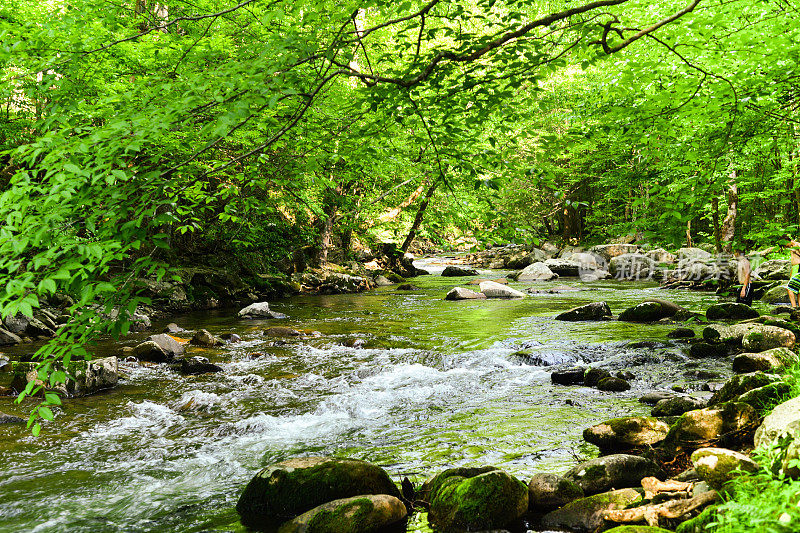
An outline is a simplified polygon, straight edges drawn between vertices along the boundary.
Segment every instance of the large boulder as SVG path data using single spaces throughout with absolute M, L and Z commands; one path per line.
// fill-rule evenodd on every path
M 506 299 L 519 298 L 524 298 L 525 294 L 522 292 L 502 284 L 492 281 L 485 281 L 480 283 L 480 291 L 488 298 L 502 298 Z
M 453 265 L 446 266 L 441 275 L 444 277 L 454 277 L 473 276 L 477 276 L 478 274 L 477 270 L 471 268 Z
M 639 491 L 629 488 L 624 488 L 595 495 L 573 501 L 560 508 L 545 515 L 542 519 L 542 525 L 547 528 L 585 533 L 594 532 L 606 525 L 602 515 L 603 511 L 624 509 L 643 500 L 642 495 Z
M 559 276 L 576 277 L 578 276 L 581 269 L 581 264 L 575 261 L 564 259 L 547 259 L 543 264 L 551 270 L 551 271 Z
M 788 280 L 791 275 L 791 260 L 772 259 L 761 263 L 754 271 L 755 275 L 764 280 Z M 782 292 L 786 293 L 785 288 Z
M 322 504 L 283 524 L 279 528 L 278 533 L 374 533 L 385 529 L 407 518 L 407 509 L 401 500 L 391 495 L 377 494 L 379 495 L 361 495 L 349 498 L 339 499 Z
M 522 270 L 516 277 L 517 281 L 521 282 L 544 281 L 549 281 L 559 278 L 558 274 L 555 273 L 543 263 L 538 262 L 529 265 Z
M 285 314 L 274 311 L 269 308 L 268 302 L 256 302 L 245 307 L 238 312 L 238 317 L 245 319 L 271 319 L 286 318 Z
M 787 289 L 783 286 L 776 286 L 778 287 L 773 287 L 767 290 L 761 298 L 761 301 L 768 304 L 789 304 L 790 301 Z
M 733 361 L 733 371 L 737 373 L 749 373 L 759 371 L 769 372 L 781 370 L 787 366 L 794 364 L 798 361 L 798 357 L 796 353 L 785 347 L 780 347 L 758 353 L 745 353 L 737 355 Z
M 675 255 L 662 248 L 659 248 L 649 251 L 643 254 L 657 263 L 666 263 L 668 264 L 675 263 L 677 258 Z
M 445 300 L 454 301 L 460 300 L 483 299 L 487 298 L 485 294 L 473 291 L 465 288 L 459 287 L 454 287 L 445 295 Z
M 585 429 L 583 433 L 584 440 L 599 447 L 602 453 L 613 451 L 619 451 L 655 445 L 663 440 L 669 431 L 669 426 L 653 417 L 630 416 L 608 420 Z
M 479 468 L 455 468 L 444 471 L 425 483 L 421 491 L 430 505 L 428 519 L 435 529 L 446 531 L 469 531 L 499 529 L 520 519 L 528 510 L 528 488 L 520 481 L 504 471 L 491 467 Z
M 679 311 L 684 311 L 684 308 L 670 301 L 657 299 L 649 299 L 625 310 L 619 316 L 619 321 L 638 322 L 654 322 L 666 318 L 674 317 Z
M 723 343 L 740 344 L 744 336 L 751 331 L 759 328 L 762 325 L 755 323 L 739 323 L 730 325 L 714 324 L 710 325 L 703 329 L 702 336 L 704 340 L 715 343 L 718 342 Z
M 651 278 L 655 272 L 655 262 L 645 255 L 634 253 L 617 256 L 611 259 L 609 266 L 609 272 L 618 279 L 639 280 Z
M 52 389 L 66 396 L 85 396 L 115 387 L 119 381 L 118 358 L 113 356 L 86 361 L 80 361 L 72 362 L 65 383 L 58 384 Z M 13 362 L 12 367 L 13 374 L 11 388 L 20 391 L 30 382 L 34 382 L 38 385 L 45 385 L 39 378 L 36 363 L 20 362 Z M 54 370 L 65 370 L 59 363 Z
M 780 404 L 774 408 L 770 414 L 766 416 L 761 424 L 756 430 L 754 438 L 756 448 L 767 447 L 776 442 L 781 438 L 786 437 L 790 439 L 797 439 L 800 435 L 800 397 L 795 397 Z
M 356 496 L 372 494 L 384 494 L 400 498 L 400 492 L 383 469 L 365 461 L 324 457 L 309 457 L 292 459 L 268 466 L 256 474 L 244 489 L 235 507 L 243 524 L 254 529 L 265 529 L 272 528 L 327 502 Z
M 146 342 L 153 342 L 157 344 L 168 358 L 170 359 L 184 354 L 185 350 L 183 345 L 170 335 L 161 333 L 163 334 L 158 334 L 147 337 Z
M 741 320 L 759 317 L 758 311 L 745 304 L 729 302 L 714 304 L 707 308 L 705 317 L 709 320 Z
M 778 381 L 748 391 L 738 396 L 734 401 L 748 404 L 759 410 L 763 409 L 767 406 L 775 404 L 790 395 L 791 387 L 788 383 L 782 381 Z
M 590 253 L 576 252 L 568 255 L 564 255 L 563 258 L 572 262 L 578 263 L 580 270 L 591 271 L 598 269 L 605 265 L 602 257 L 598 263 L 598 257 Z
M 556 320 L 565 321 L 593 321 L 609 319 L 612 315 L 610 308 L 606 302 L 593 302 L 591 303 L 576 307 L 561 313 L 555 317 Z
M 551 511 L 577 499 L 585 497 L 583 490 L 576 484 L 572 481 L 558 475 L 545 473 L 541 473 L 533 475 L 528 485 L 529 497 L 529 510 L 536 513 L 542 513 Z
M 743 336 L 742 342 L 742 346 L 746 351 L 757 353 L 781 347 L 790 348 L 794 347 L 796 339 L 794 334 L 789 330 L 780 327 L 764 325 L 753 329 Z
M 604 245 L 600 245 L 590 248 L 589 253 L 596 255 L 602 258 L 607 262 L 610 262 L 615 257 L 626 254 L 630 254 L 638 252 L 639 248 L 638 246 L 630 244 L 606 244 Z
M 616 454 L 599 457 L 580 464 L 570 469 L 564 474 L 565 478 L 575 483 L 587 494 L 596 494 L 615 488 L 634 487 L 639 486 L 642 478 L 661 475 L 661 471 L 657 464 L 650 460 L 640 456 L 624 454 Z
M 692 453 L 691 460 L 698 475 L 712 487 L 719 490 L 727 482 L 745 472 L 754 473 L 760 470 L 759 465 L 748 456 L 732 450 L 721 448 L 700 448 Z
M 731 401 L 743 394 L 749 391 L 781 380 L 780 376 L 773 374 L 768 374 L 758 371 L 750 373 L 736 375 L 732 377 L 724 384 L 722 388 L 715 392 L 709 400 L 708 405 L 712 406 Z
M 724 405 L 691 411 L 684 413 L 670 429 L 662 446 L 673 452 L 688 451 L 715 444 L 728 445 L 737 445 L 747 442 L 758 424 L 759 416 L 753 407 L 743 403 L 729 402 Z
M 704 261 L 712 259 L 712 254 L 706 251 L 699 248 L 690 248 L 684 247 L 677 250 L 676 254 L 678 261 Z

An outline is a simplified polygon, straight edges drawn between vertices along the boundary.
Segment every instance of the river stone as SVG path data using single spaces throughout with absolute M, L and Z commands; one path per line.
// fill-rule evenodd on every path
M 603 244 L 605 245 L 600 245 L 590 248 L 588 252 L 603 258 L 606 262 L 610 262 L 612 258 L 625 254 L 631 254 L 636 252 L 640 249 L 638 246 L 631 244 Z
M 561 313 L 555 317 L 556 320 L 565 321 L 589 321 L 606 320 L 612 316 L 611 310 L 607 303 L 603 302 L 594 302 L 576 307 Z
M 4 329 L 0 328 L 0 345 L 4 345 L 4 346 L 20 344 L 22 340 L 19 336 Z
M 690 338 L 695 338 L 695 332 L 692 328 L 681 327 L 671 331 L 667 334 L 667 338 L 675 339 Z
M 339 499 L 320 505 L 293 519 L 282 524 L 277 533 L 373 533 L 384 529 L 405 519 L 407 515 L 407 510 L 403 502 L 394 496 L 379 494 L 377 495 L 362 495 L 349 498 Z
M 629 279 L 638 280 L 651 278 L 655 270 L 655 264 L 653 260 L 641 254 L 635 253 L 630 253 L 617 256 L 611 259 L 609 266 L 609 272 L 618 279 Z
M 670 301 L 654 299 L 649 299 L 623 311 L 619 316 L 619 321 L 638 322 L 654 322 L 665 318 L 669 318 L 684 309 Z
M 445 299 L 451 301 L 458 300 L 485 299 L 487 298 L 485 294 L 473 291 L 465 288 L 459 287 L 455 287 L 446 294 Z
M 761 301 L 768 304 L 789 304 L 790 302 L 787 289 L 783 286 L 779 286 L 768 289 L 761 298 Z
M 601 380 L 612 376 L 607 370 L 600 368 L 590 368 L 585 372 L 584 377 L 584 383 L 586 386 L 593 387 L 597 385 Z
M 615 488 L 634 487 L 638 486 L 644 477 L 657 476 L 661 474 L 659 467 L 655 462 L 640 456 L 625 454 L 615 454 L 599 457 L 582 463 L 570 469 L 564 474 L 565 478 L 574 482 L 587 494 L 596 494 Z
M 257 302 L 249 305 L 242 309 L 238 313 L 238 317 L 245 319 L 263 319 L 286 318 L 286 315 L 270 310 L 268 302 Z
M 759 317 L 759 312 L 747 305 L 740 303 L 726 302 L 709 306 L 706 311 L 706 318 L 709 320 L 741 320 Z
M 621 392 L 629 390 L 631 387 L 630 383 L 624 379 L 616 377 L 607 377 L 599 381 L 597 385 L 598 390 L 609 392 Z
M 703 339 L 708 342 L 714 342 L 740 344 L 745 334 L 762 326 L 756 323 L 737 323 L 739 324 L 726 325 L 714 324 L 703 329 L 702 334 Z
M 773 405 L 779 400 L 786 397 L 790 394 L 791 388 L 787 382 L 780 381 L 756 388 L 744 393 L 737 397 L 734 401 L 748 404 L 758 410 L 763 409 L 769 405 Z
M 478 274 L 477 270 L 471 268 L 454 265 L 448 265 L 443 271 L 441 275 L 444 277 L 454 277 L 473 276 L 477 276 Z
M 662 417 L 679 416 L 689 411 L 705 408 L 707 404 L 703 401 L 690 397 L 673 397 L 675 398 L 665 399 L 658 402 L 651 411 L 651 415 L 655 417 Z
M 279 326 L 277 327 L 271 327 L 264 331 L 265 336 L 278 337 L 297 337 L 302 335 L 301 332 L 292 328 Z
M 3 325 L 6 330 L 16 335 L 25 335 L 28 324 L 28 318 L 23 315 L 16 315 L 12 316 L 9 316 L 3 319 Z
M 491 281 L 485 281 L 480 283 L 480 292 L 484 294 L 488 298 L 524 298 L 525 294 L 522 292 L 507 286 Z
M 559 276 L 577 277 L 582 266 L 580 262 L 564 259 L 547 259 L 543 264 L 551 271 Z
M 210 362 L 206 357 L 195 356 L 181 360 L 180 373 L 187 375 L 196 375 L 219 372 L 223 371 L 223 368 Z
M 580 274 L 580 280 L 583 282 L 594 282 L 611 278 L 612 276 L 608 271 L 601 269 L 590 271 L 582 270 Z
M 218 346 L 224 344 L 221 340 L 217 338 L 205 329 L 201 329 L 190 339 L 190 344 L 199 346 L 204 347 L 213 347 Z
M 643 496 L 639 491 L 629 488 L 616 490 L 583 498 L 573 501 L 558 509 L 549 513 L 542 518 L 541 524 L 547 528 L 587 533 L 597 531 L 606 524 L 602 516 L 603 511 L 623 509 L 641 501 Z
M 185 330 L 174 323 L 169 323 L 164 329 L 162 332 L 166 334 L 176 334 L 180 333 L 185 332 Z
M 536 513 L 545 513 L 561 507 L 570 502 L 584 497 L 584 493 L 582 489 L 572 481 L 555 474 L 543 473 L 545 474 L 535 474 L 531 479 L 528 485 L 529 499 L 529 510 Z
M 624 525 L 622 526 L 618 526 L 612 529 L 606 530 L 606 533 L 672 533 L 672 531 L 667 529 L 662 528 L 653 526 L 635 525 Z
M 0 424 L 15 423 L 22 423 L 26 421 L 26 420 L 20 417 L 15 416 L 0 412 Z
M 132 353 L 133 356 L 140 360 L 159 363 L 166 362 L 169 358 L 166 353 L 161 347 L 160 345 L 152 341 L 146 341 L 134 347 Z
M 578 263 L 580 270 L 589 271 L 597 270 L 600 266 L 597 257 L 591 253 L 577 252 L 563 256 L 563 259 Z
M 736 356 L 733 361 L 733 371 L 737 373 L 747 373 L 759 371 L 778 371 L 790 365 L 795 364 L 798 360 L 797 354 L 785 347 L 779 347 L 759 353 L 744 353 Z
M 774 259 L 763 262 L 754 270 L 754 274 L 764 280 L 788 280 L 791 276 L 791 260 Z M 783 289 L 785 295 L 787 290 Z
M 684 247 L 677 250 L 676 254 L 678 261 L 705 261 L 711 259 L 712 254 L 704 250 L 697 248 Z
M 516 278 L 520 282 L 543 281 L 550 281 L 558 278 L 559 276 L 552 271 L 544 263 L 538 262 L 529 265 L 522 270 Z
M 792 348 L 795 344 L 795 335 L 789 330 L 774 326 L 762 326 L 752 330 L 743 337 L 742 342 L 742 347 L 748 352 L 761 352 L 779 347 Z
M 430 505 L 428 519 L 435 529 L 446 531 L 469 531 L 499 529 L 516 521 L 526 513 L 528 508 L 528 489 L 525 484 L 509 474 L 493 467 L 481 468 L 453 468 L 440 473 L 424 485 L 422 490 L 426 493 Z
M 700 448 L 692 453 L 691 460 L 699 476 L 715 489 L 720 489 L 723 484 L 744 472 L 754 473 L 760 470 L 760 466 L 748 456 L 738 452 L 722 448 Z
M 759 417 L 757 411 L 751 406 L 743 403 L 729 402 L 719 406 L 690 411 L 683 414 L 670 429 L 664 443 L 667 449 L 675 451 L 691 450 L 717 443 L 728 445 L 742 444 L 747 441 L 758 423 Z
M 340 499 L 369 494 L 386 494 L 399 498 L 401 494 L 384 470 L 365 461 L 324 457 L 308 457 L 291 459 L 268 466 L 257 473 L 247 485 L 239 498 L 236 508 L 243 524 L 254 529 L 266 529 L 293 518 L 322 504 Z
M 558 370 L 551 373 L 551 383 L 559 385 L 570 385 L 583 384 L 586 370 L 587 369 L 580 367 L 567 368 L 569 369 Z
M 169 335 L 161 333 L 163 334 L 158 334 L 147 337 L 146 342 L 154 342 L 159 346 L 169 359 L 179 356 L 184 354 L 185 350 L 183 345 L 174 338 Z
M 768 374 L 761 372 L 752 372 L 754 373 L 741 374 L 733 376 L 727 381 L 719 391 L 715 392 L 709 401 L 707 405 L 712 406 L 733 400 L 739 396 L 749 391 L 781 380 L 780 376 L 773 374 Z
M 614 418 L 587 428 L 583 432 L 584 440 L 599 447 L 602 453 L 655 445 L 664 439 L 669 430 L 669 426 L 655 418 L 638 416 L 630 416 L 628 417 Z

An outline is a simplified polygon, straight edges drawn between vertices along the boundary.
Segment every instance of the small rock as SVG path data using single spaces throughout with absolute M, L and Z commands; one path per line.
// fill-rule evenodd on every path
M 478 274 L 477 270 L 470 268 L 453 265 L 448 265 L 443 271 L 441 275 L 444 277 L 454 277 L 473 276 L 477 276 Z
M 639 398 L 639 402 L 649 405 L 656 405 L 660 401 L 666 399 L 675 398 L 676 396 L 674 393 L 665 391 L 653 391 L 644 395 Z
M 152 341 L 146 341 L 133 348 L 132 356 L 139 360 L 159 363 L 168 361 L 169 358 L 164 350 L 162 349 L 160 345 Z
M 516 280 L 520 282 L 546 281 L 550 281 L 558 278 L 559 276 L 551 270 L 544 263 L 538 262 L 527 266 L 516 276 Z
M 164 329 L 161 333 L 172 334 L 176 334 L 184 332 L 185 330 L 174 323 L 169 323 Z
M 27 421 L 20 417 L 15 416 L 0 412 L 0 424 L 15 423 L 23 423 Z
M 268 302 L 256 302 L 240 310 L 238 313 L 239 318 L 248 319 L 273 319 L 287 318 L 284 314 L 270 310 Z
M 625 380 L 629 381 L 635 379 L 635 374 L 629 371 L 618 371 L 614 376 L 614 377 Z
M 181 360 L 180 373 L 187 375 L 195 375 L 219 372 L 223 371 L 223 368 L 215 364 L 210 363 L 209 359 L 205 357 L 196 356 Z
M 507 286 L 491 281 L 480 282 L 480 291 L 488 298 L 502 298 L 506 299 L 513 298 L 524 298 L 525 294 L 522 292 Z
M 584 493 L 582 489 L 572 481 L 560 476 L 553 474 L 535 474 L 530 481 L 528 485 L 529 499 L 529 510 L 538 513 L 545 513 L 561 507 L 570 502 L 584 497 Z
M 398 286 L 397 289 L 399 291 L 414 291 L 421 290 L 420 288 L 412 284 L 406 283 Z
M 669 426 L 653 417 L 630 416 L 608 420 L 585 429 L 583 433 L 584 440 L 599 447 L 602 453 L 617 451 L 623 451 L 641 447 L 652 446 L 664 440 L 669 430 Z
M 593 387 L 597 385 L 599 381 L 612 375 L 606 370 L 601 368 L 590 368 L 585 372 L 584 379 L 584 384 L 587 386 Z
M 721 448 L 700 448 L 692 453 L 691 460 L 698 475 L 712 487 L 719 490 L 726 482 L 745 472 L 754 473 L 760 470 L 760 466 L 748 456 L 738 452 Z
M 576 367 L 555 371 L 551 373 L 551 383 L 559 385 L 569 385 L 584 384 L 584 379 L 585 369 L 581 367 Z
M 407 515 L 407 509 L 401 500 L 393 496 L 380 494 L 376 495 L 362 495 L 349 498 L 335 500 L 318 506 L 287 522 L 283 523 L 277 533 L 372 533 L 383 530 L 405 519 Z
M 674 398 L 664 399 L 655 404 L 650 414 L 655 417 L 662 417 L 679 416 L 689 411 L 705 408 L 706 406 L 705 402 L 691 397 L 672 397 Z
M 301 332 L 291 328 L 287 327 L 272 327 L 265 330 L 264 334 L 268 336 L 275 337 L 295 337 L 303 335 Z
M 555 317 L 556 320 L 565 321 L 577 321 L 606 320 L 612 316 L 611 311 L 607 303 L 603 302 L 595 302 L 576 307 L 561 313 Z
M 695 337 L 695 333 L 693 329 L 689 328 L 678 328 L 669 332 L 667 335 L 668 338 L 678 339 L 683 338 L 691 338 Z
M 190 344 L 203 347 L 213 347 L 218 346 L 224 344 L 221 340 L 212 335 L 211 333 L 204 329 L 200 329 L 191 339 Z
M 711 305 L 706 311 L 706 316 L 708 320 L 742 320 L 759 317 L 759 313 L 751 307 L 745 304 L 727 302 Z
M 631 387 L 630 383 L 626 380 L 614 377 L 609 377 L 603 379 L 598 382 L 597 386 L 598 390 L 610 392 L 621 392 L 629 390 Z
M 241 336 L 235 333 L 223 333 L 218 337 L 225 341 L 232 344 L 235 343 L 241 342 Z
M 643 478 L 653 476 L 658 476 L 662 473 L 655 462 L 640 456 L 625 454 L 616 454 L 599 457 L 580 464 L 565 472 L 564 477 L 574 482 L 587 494 L 594 494 L 601 493 L 614 488 L 637 487 Z
M 486 299 L 487 297 L 485 294 L 472 291 L 471 290 L 459 287 L 455 287 L 449 291 L 445 297 L 445 300 L 453 301 L 462 300 L 482 299 Z

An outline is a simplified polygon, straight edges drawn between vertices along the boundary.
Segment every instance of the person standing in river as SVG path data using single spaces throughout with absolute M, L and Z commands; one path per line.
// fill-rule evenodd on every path
M 736 302 L 745 304 L 751 307 L 753 299 L 751 277 L 752 267 L 749 259 L 740 248 L 735 251 L 735 256 L 737 263 L 737 280 L 742 286 L 737 298 Z
M 796 241 L 791 237 L 787 235 L 783 238 L 789 242 L 783 245 L 784 248 L 788 248 L 790 252 L 791 268 L 789 281 L 786 287 L 788 292 L 791 307 L 796 308 L 798 304 L 798 293 L 800 293 L 800 243 Z

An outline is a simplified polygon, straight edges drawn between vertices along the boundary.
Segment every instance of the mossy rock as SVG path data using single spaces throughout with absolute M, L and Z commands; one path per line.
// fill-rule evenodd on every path
M 625 454 L 615 454 L 595 458 L 573 467 L 564 474 L 564 478 L 573 481 L 588 495 L 601 493 L 613 488 L 634 487 L 639 486 L 642 478 L 661 475 L 661 471 L 657 464 L 646 458 L 635 455 Z
M 624 379 L 616 377 L 607 377 L 600 380 L 597 385 L 598 390 L 609 392 L 622 392 L 630 390 L 631 386 L 629 382 Z
M 773 374 L 769 374 L 762 372 L 754 372 L 736 375 L 729 379 L 722 388 L 715 393 L 708 402 L 709 406 L 717 405 L 734 400 L 743 394 L 749 391 L 781 380 L 780 376 Z
M 733 364 L 733 370 L 737 373 L 749 373 L 759 371 L 778 371 L 797 362 L 798 358 L 796 354 L 791 350 L 785 347 L 779 347 L 757 353 L 745 353 L 737 355 L 734 359 Z
M 682 415 L 671 428 L 661 447 L 671 453 L 693 450 L 715 444 L 728 445 L 737 445 L 749 441 L 759 421 L 759 415 L 752 406 L 742 403 L 729 402 L 715 407 L 690 411 Z
M 544 473 L 546 474 L 535 474 L 531 479 L 528 485 L 529 497 L 529 511 L 536 513 L 542 513 L 550 511 L 563 506 L 569 502 L 585 497 L 584 491 L 577 484 L 570 480 L 558 475 Z
M 760 471 L 760 466 L 748 456 L 735 451 L 721 448 L 701 448 L 692 453 L 691 460 L 698 475 L 712 487 L 718 490 L 727 482 L 744 473 L 754 473 Z
M 786 328 L 765 325 L 751 331 L 742 337 L 742 347 L 749 352 L 757 353 L 781 347 L 791 348 L 795 345 L 796 339 L 794 333 Z
M 632 417 L 622 417 L 608 420 L 585 429 L 583 433 L 584 440 L 599 447 L 603 451 L 625 450 L 639 447 L 655 445 L 664 439 L 669 430 L 669 425 L 652 417 L 630 416 Z
M 450 469 L 438 475 L 422 487 L 430 504 L 428 520 L 438 530 L 446 532 L 467 531 L 501 528 L 518 520 L 528 511 L 528 487 L 508 473 L 493 467 L 484 467 L 475 469 L 463 468 Z
M 735 401 L 748 404 L 758 410 L 762 410 L 768 408 L 789 395 L 791 388 L 789 384 L 785 382 L 776 382 L 749 391 L 737 397 Z
M 610 372 L 604 369 L 600 368 L 589 368 L 584 375 L 584 383 L 586 386 L 593 387 L 597 385 L 601 380 L 612 376 L 611 375 Z
M 257 529 L 274 527 L 324 503 L 339 499 L 368 494 L 386 494 L 400 499 L 400 492 L 384 470 L 366 461 L 320 457 L 291 459 L 269 466 L 258 472 L 245 488 L 238 501 L 236 508 L 244 525 Z
M 747 305 L 739 303 L 733 303 L 727 302 L 713 305 L 706 309 L 706 316 L 708 320 L 741 320 L 759 317 L 759 312 Z
M 596 531 L 604 525 L 604 521 L 602 517 L 602 512 L 608 510 L 623 509 L 642 501 L 641 489 L 637 490 L 630 488 L 626 488 L 594 495 L 574 501 L 542 517 L 542 525 L 547 528 L 558 529 L 565 529 L 570 531 L 587 532 Z
M 699 515 L 683 522 L 676 528 L 675 533 L 706 533 L 710 531 L 707 528 L 708 525 L 716 520 L 716 514 L 717 506 L 708 506 Z
M 396 497 L 387 495 L 362 495 L 350 498 L 340 499 L 320 505 L 293 519 L 281 525 L 277 533 L 365 533 L 386 532 L 388 528 L 398 531 L 405 531 L 404 520 L 407 516 L 407 510 L 404 504 Z
M 673 533 L 669 530 L 658 527 L 638 525 L 625 525 L 623 526 L 619 526 L 612 529 L 606 531 L 606 533 Z
M 647 300 L 623 311 L 619 316 L 620 321 L 644 323 L 649 322 L 654 322 L 666 318 L 672 317 L 683 308 L 671 302 L 663 300 Z

